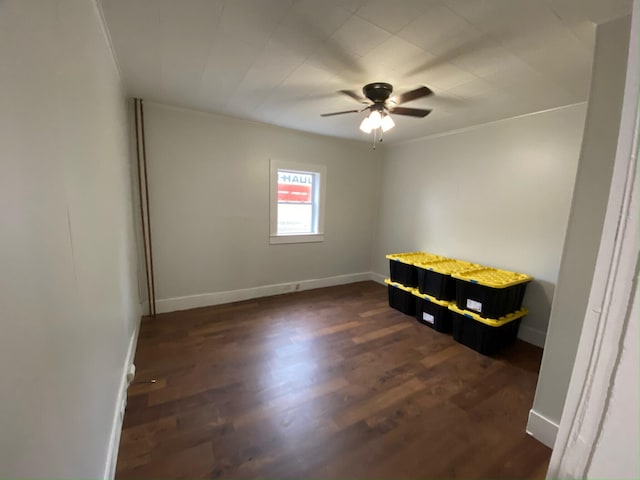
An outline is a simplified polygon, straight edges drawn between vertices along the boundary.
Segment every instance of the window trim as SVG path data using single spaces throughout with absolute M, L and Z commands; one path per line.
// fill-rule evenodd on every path
M 326 174 L 327 170 L 326 166 L 317 164 L 308 164 L 272 159 L 270 159 L 270 227 L 269 244 L 303 243 L 320 242 L 324 242 L 325 197 L 326 199 Z M 314 203 L 317 208 L 317 232 L 309 234 L 277 234 L 277 196 L 278 170 L 282 170 L 290 171 L 317 175 L 319 186 L 320 187 L 316 189 L 314 184 Z

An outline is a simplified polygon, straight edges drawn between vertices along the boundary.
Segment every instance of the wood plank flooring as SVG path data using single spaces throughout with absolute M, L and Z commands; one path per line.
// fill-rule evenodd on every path
M 525 433 L 528 412 L 532 404 L 542 350 L 519 341 L 492 359 L 456 343 L 450 335 L 441 334 L 388 307 L 386 288 L 371 281 L 347 285 L 167 314 L 143 319 L 136 356 L 136 382 L 156 379 L 156 383 L 136 383 L 129 390 L 116 474 L 117 478 L 357 478 L 544 478 L 551 451 Z

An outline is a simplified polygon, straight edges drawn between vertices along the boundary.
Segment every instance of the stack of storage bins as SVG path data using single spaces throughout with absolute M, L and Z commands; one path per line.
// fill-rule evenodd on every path
M 452 332 L 455 340 L 486 355 L 492 355 L 516 339 L 521 320 L 527 313 L 522 304 L 527 284 L 532 280 L 530 276 L 493 268 L 423 252 L 411 252 L 386 255 L 390 262 L 390 279 L 386 279 L 390 306 L 408 315 L 414 315 L 418 321 L 440 332 Z
M 389 305 L 405 314 L 411 315 L 415 315 L 415 299 L 413 295 L 413 291 L 418 283 L 418 271 L 416 264 L 420 262 L 426 262 L 444 259 L 443 257 L 425 252 L 407 252 L 409 253 L 390 254 L 386 256 L 390 263 L 390 278 L 385 280 L 388 286 Z
M 522 319 L 528 312 L 522 305 L 526 287 L 533 278 L 528 275 L 487 267 L 482 267 L 478 269 L 455 273 L 451 276 L 456 279 L 456 304 L 448 305 L 453 315 L 453 334 L 455 340 L 487 355 L 494 354 L 503 347 L 514 342 Z
M 438 331 L 447 333 L 452 331 L 451 312 L 448 307 L 456 299 L 456 280 L 450 275 L 454 273 L 463 272 L 473 269 L 480 268 L 480 265 L 448 258 L 416 263 L 418 271 L 418 287 L 413 292 L 416 297 L 416 319 Z

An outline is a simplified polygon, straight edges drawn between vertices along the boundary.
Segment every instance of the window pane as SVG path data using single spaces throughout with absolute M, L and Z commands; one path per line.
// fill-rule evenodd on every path
M 279 203 L 278 205 L 277 220 L 278 218 L 277 231 L 278 234 L 296 234 L 313 233 L 313 205 L 301 203 Z
M 314 198 L 313 191 L 315 174 L 283 170 L 278 169 L 278 183 L 277 200 L 278 204 L 277 221 L 277 234 L 304 234 L 315 233 L 314 208 L 313 204 Z

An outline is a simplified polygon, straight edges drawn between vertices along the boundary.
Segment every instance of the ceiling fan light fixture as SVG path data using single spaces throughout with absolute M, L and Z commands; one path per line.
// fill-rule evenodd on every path
M 431 109 L 413 108 L 397 106 L 417 99 L 433 95 L 433 91 L 424 85 L 396 96 L 391 96 L 393 89 L 393 85 L 383 82 L 376 82 L 365 85 L 362 90 L 363 96 L 352 90 L 340 90 L 341 93 L 365 105 L 357 109 L 321 114 L 322 117 L 327 117 L 345 114 L 367 112 L 359 127 L 362 132 L 369 134 L 373 132 L 374 146 L 378 136 L 381 143 L 383 133 L 395 127 L 395 122 L 388 113 L 393 112 L 395 116 L 399 115 L 422 118 L 431 113 Z
M 391 129 L 395 126 L 395 123 L 391 117 L 387 114 L 382 118 L 381 123 L 381 128 L 383 132 L 386 132 Z
M 372 129 L 376 129 L 380 127 L 382 122 L 382 117 L 379 111 L 375 110 L 373 110 L 369 116 L 368 118 Z
M 360 125 L 360 130 L 367 134 L 371 133 L 372 129 L 371 121 L 370 121 L 369 117 L 365 117 Z

